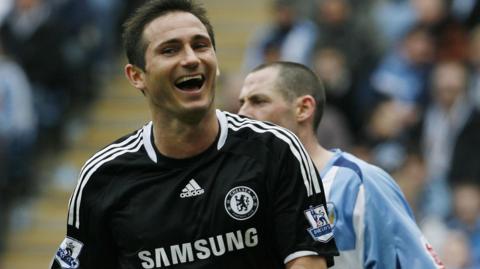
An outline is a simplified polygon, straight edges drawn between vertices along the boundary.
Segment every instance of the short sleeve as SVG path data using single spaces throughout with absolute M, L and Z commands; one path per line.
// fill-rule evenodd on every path
M 391 177 L 381 169 L 375 168 L 367 174 L 364 181 L 365 193 L 364 219 L 365 223 L 364 248 L 365 252 L 364 259 L 365 267 L 372 268 L 385 268 L 393 264 L 397 264 L 399 268 L 444 268 L 441 262 L 431 246 L 425 239 L 414 219 L 411 210 L 399 188 Z
M 338 255 L 338 253 L 333 236 L 332 228 L 329 222 L 325 196 L 320 177 L 305 149 L 293 135 L 287 142 L 287 147 L 280 153 L 276 154 L 281 157 L 274 165 L 276 172 L 272 179 L 271 187 L 272 197 L 273 225 L 279 253 L 282 255 L 285 263 L 302 256 L 318 255 L 325 257 L 329 266 L 333 265 L 333 256 Z
M 112 268 L 117 268 L 115 252 L 115 248 L 113 242 L 106 218 L 100 198 L 102 191 L 102 186 L 90 182 L 101 182 L 101 175 L 95 174 L 88 179 L 90 184 L 81 185 L 85 183 L 86 178 L 81 175 L 77 186 L 70 199 L 67 222 L 67 231 L 66 235 L 55 254 L 52 262 L 51 269 L 70 268 L 84 269 L 103 268 L 107 269 Z

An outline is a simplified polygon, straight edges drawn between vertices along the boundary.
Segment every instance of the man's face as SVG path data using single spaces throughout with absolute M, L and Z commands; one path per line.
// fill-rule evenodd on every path
M 143 40 L 148 44 L 145 54 L 145 72 L 143 76 L 144 91 L 154 112 L 158 112 L 188 121 L 202 117 L 209 109 L 213 109 L 212 103 L 214 98 L 217 63 L 216 54 L 206 28 L 194 15 L 184 12 L 172 12 L 157 18 L 146 26 L 143 33 Z
M 453 106 L 458 99 L 463 95 L 464 95 L 467 87 L 467 81 L 466 72 L 464 68 L 461 64 L 457 63 L 440 63 L 435 68 L 432 75 L 434 91 L 434 99 L 441 105 L 445 108 L 449 108 Z
M 271 122 L 287 128 L 295 132 L 296 128 L 295 109 L 293 102 L 288 102 L 279 90 L 276 89 L 276 82 L 278 75 L 278 69 L 270 67 L 263 69 L 249 74 L 246 78 L 239 97 L 241 107 L 238 114 L 243 115 L 259 120 Z

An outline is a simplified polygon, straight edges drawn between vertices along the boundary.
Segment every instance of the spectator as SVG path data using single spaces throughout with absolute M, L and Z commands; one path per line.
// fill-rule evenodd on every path
M 430 67 L 435 58 L 435 48 L 433 38 L 427 27 L 418 25 L 411 28 L 401 41 L 398 48 L 394 48 L 387 54 L 373 74 L 371 81 L 373 90 L 372 94 L 365 96 L 371 101 L 365 102 L 370 105 L 380 96 L 386 96 L 396 101 L 412 106 L 422 105 L 426 102 L 427 96 L 427 85 Z
M 470 96 L 474 101 L 477 109 L 480 109 L 480 26 L 478 26 L 472 30 L 470 34 L 469 45 L 469 62 L 471 69 L 471 79 L 472 81 L 470 89 Z
M 108 16 L 96 14 L 89 0 L 64 0 L 55 2 L 51 6 L 51 11 L 50 22 L 62 22 L 61 26 L 49 29 L 53 31 L 58 31 L 58 40 L 59 44 L 57 46 L 60 51 L 59 55 L 64 70 L 63 75 L 67 76 L 67 80 L 59 86 L 61 90 L 65 92 L 62 98 L 66 100 L 68 107 L 64 108 L 70 112 L 88 103 L 98 93 L 96 85 L 97 81 L 94 75 L 100 76 L 100 74 L 106 79 L 106 73 L 101 73 L 96 69 L 104 59 L 99 54 L 100 49 L 113 53 L 114 50 L 106 47 L 101 47 L 102 40 L 108 36 L 100 31 L 100 27 L 97 23 L 100 17 L 108 21 Z M 112 36 L 115 33 L 111 31 Z
M 441 0 L 411 0 L 412 5 L 417 15 L 417 23 L 427 27 L 433 34 L 433 35 L 437 49 L 437 58 L 444 60 L 465 60 L 466 54 L 466 28 L 458 21 L 456 17 L 451 14 L 447 1 Z
M 426 182 L 426 170 L 425 163 L 421 155 L 417 152 L 413 151 L 409 151 L 406 155 L 405 159 L 399 167 L 393 174 L 393 177 L 399 185 L 405 195 L 407 201 L 411 207 L 413 212 L 417 219 L 421 218 L 419 206 L 420 207 L 422 191 L 424 189 Z
M 455 184 L 464 179 L 472 179 L 480 183 L 480 167 L 477 162 L 480 158 L 480 154 L 478 150 L 480 149 L 480 112 L 478 108 L 474 108 L 467 117 L 463 127 L 459 133 L 457 139 L 455 140 L 455 144 L 452 155 L 448 178 L 451 184 Z
M 14 3 L 14 0 L 5 0 L 0 2 L 0 25 L 2 25 L 6 17 L 12 8 Z
M 397 101 L 390 99 L 385 99 L 377 104 L 374 108 L 363 131 L 363 141 L 370 150 L 371 160 L 373 163 L 383 168 L 389 172 L 394 172 L 403 166 L 408 156 L 409 146 L 411 142 L 412 130 L 417 123 L 420 117 L 418 109 Z
M 31 91 L 30 85 L 21 67 L 6 57 L 2 52 L 0 46 L 0 253 L 1 253 L 5 237 L 5 233 L 8 225 L 8 217 L 11 205 L 19 196 L 31 191 L 34 182 L 31 182 L 31 171 L 32 167 L 31 153 L 35 138 L 36 130 L 36 120 L 33 110 Z
M 111 63 L 116 60 L 121 49 L 119 40 L 119 32 L 115 25 L 120 24 L 121 17 L 120 14 L 126 5 L 126 1 L 106 0 L 87 0 L 93 14 L 92 18 L 98 35 L 98 44 L 95 51 L 96 61 L 94 70 L 103 74 L 108 75 L 113 72 Z M 77 2 L 79 0 L 70 0 L 73 2 Z
M 480 22 L 480 1 L 474 0 L 449 0 L 450 4 L 450 10 L 453 16 L 465 26 L 469 30 L 470 30 L 477 26 Z
M 321 48 L 328 47 L 333 47 L 340 51 L 345 57 L 348 68 L 352 73 L 355 81 L 360 79 L 371 71 L 375 65 L 379 55 L 379 41 L 374 34 L 376 26 L 366 19 L 367 23 L 363 23 L 360 17 L 355 17 L 352 3 L 348 0 L 317 0 L 317 11 L 314 17 L 319 29 L 317 41 L 317 47 Z
M 422 135 L 421 140 L 423 152 L 427 167 L 428 189 L 426 197 L 427 199 L 426 204 L 427 208 L 425 212 L 444 215 L 449 212 L 446 196 L 437 195 L 440 193 L 447 193 L 448 189 L 446 185 L 448 175 L 456 141 L 464 129 L 468 120 L 474 111 L 473 106 L 467 96 L 468 79 L 467 74 L 467 69 L 462 63 L 454 61 L 441 62 L 436 65 L 432 75 L 431 88 L 432 86 L 432 102 L 426 109 L 422 127 Z
M 444 235 L 446 236 L 445 241 L 446 242 L 441 250 L 441 254 L 445 257 L 443 261 L 446 267 L 450 269 L 477 269 L 478 266 L 472 266 L 472 258 L 471 256 L 473 251 L 469 245 L 469 241 L 467 237 L 462 231 L 454 230 L 450 230 Z
M 480 268 L 480 189 L 479 182 L 468 181 L 464 181 L 453 186 L 453 214 L 448 220 L 447 224 L 450 229 L 454 229 L 464 232 L 468 242 L 467 248 L 471 251 L 471 262 L 472 268 Z
M 314 23 L 300 16 L 295 8 L 294 1 L 284 0 L 274 0 L 272 9 L 273 14 L 273 22 L 269 25 L 257 31 L 247 49 L 244 62 L 244 71 L 249 71 L 256 66 L 265 62 L 270 62 L 278 60 L 286 60 L 311 65 L 311 59 L 315 43 L 317 39 L 317 29 Z
M 405 32 L 414 25 L 417 19 L 416 14 L 409 0 L 388 0 L 386 1 L 378 1 L 372 10 L 373 18 L 375 23 L 378 27 L 382 47 L 388 50 L 389 49 L 400 41 Z
M 313 69 L 323 82 L 326 90 L 326 98 L 330 101 L 326 111 L 326 118 L 324 122 L 329 122 L 329 115 L 339 115 L 333 117 L 344 123 L 341 128 L 346 131 L 336 130 L 343 133 L 348 132 L 344 137 L 349 136 L 352 132 L 356 133 L 360 125 L 360 117 L 355 105 L 354 96 L 354 88 L 353 84 L 354 80 L 352 71 L 348 65 L 346 56 L 342 52 L 335 48 L 331 47 L 319 48 L 315 53 L 313 64 Z M 340 143 L 346 147 L 350 142 L 345 141 Z M 331 135 L 325 134 L 322 139 Z M 337 143 L 336 147 L 340 146 Z M 349 137 L 347 140 L 351 140 Z M 331 144 L 329 146 L 335 146 Z
M 62 41 L 64 37 L 63 26 L 64 22 L 57 22 L 52 15 L 53 10 L 49 0 L 17 0 L 13 10 L 0 30 L 1 37 L 5 44 L 5 51 L 11 55 L 24 69 L 32 85 L 35 103 L 35 110 L 39 118 L 39 125 L 41 129 L 42 141 L 54 141 L 57 146 L 61 143 L 61 130 L 66 110 L 68 106 L 68 69 L 62 53 Z

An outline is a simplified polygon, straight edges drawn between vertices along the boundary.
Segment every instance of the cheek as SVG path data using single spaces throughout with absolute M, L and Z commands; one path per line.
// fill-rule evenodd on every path
M 277 107 L 271 105 L 267 105 L 257 111 L 256 116 L 257 118 L 264 121 L 268 121 L 277 124 L 281 124 L 284 113 L 282 110 Z
M 275 113 L 271 116 L 275 118 L 275 123 L 282 126 L 290 129 L 294 126 L 295 118 L 293 113 L 291 109 L 287 107 L 281 106 L 283 107 L 279 107 L 274 111 Z

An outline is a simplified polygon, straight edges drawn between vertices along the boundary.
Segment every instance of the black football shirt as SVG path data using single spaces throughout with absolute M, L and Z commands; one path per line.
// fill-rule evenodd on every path
M 273 269 L 284 268 L 284 264 L 295 258 L 310 255 L 320 255 L 326 257 L 329 265 L 333 263 L 333 256 L 338 254 L 326 213 L 323 187 L 312 161 L 299 141 L 291 132 L 275 125 L 216 110 L 220 129 L 215 143 L 203 153 L 187 159 L 174 159 L 163 156 L 155 148 L 151 123 L 131 134 L 116 141 L 100 151 L 87 161 L 81 170 L 78 182 L 69 203 L 67 234 L 53 258 L 52 268 L 112 269 L 125 268 L 184 268 Z

